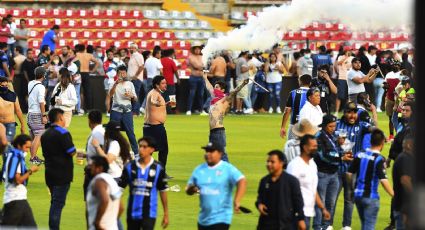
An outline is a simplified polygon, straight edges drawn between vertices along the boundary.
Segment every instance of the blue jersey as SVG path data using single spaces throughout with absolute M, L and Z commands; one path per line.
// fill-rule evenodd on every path
M 231 224 L 233 212 L 232 191 L 234 187 L 240 179 L 244 178 L 244 175 L 235 167 L 229 163 L 224 161 L 223 161 L 212 167 L 209 166 L 205 163 L 197 167 L 193 172 L 188 182 L 188 184 L 196 185 L 200 190 L 200 206 L 201 210 L 199 215 L 198 222 L 200 225 L 207 226 L 220 223 Z
M 55 50 L 56 44 L 54 40 L 54 39 L 56 36 L 54 30 L 49 30 L 44 36 L 42 40 L 42 42 L 40 46 L 41 48 L 43 45 L 47 45 L 49 46 L 51 51 L 54 52 Z
M 344 118 L 342 119 L 337 121 L 337 125 L 336 130 L 340 130 L 341 129 L 346 131 L 347 133 L 347 137 L 350 142 L 355 143 L 354 148 L 353 146 L 352 152 L 354 156 L 363 149 L 363 141 L 365 134 L 370 133 L 369 129 L 371 126 L 370 124 L 362 121 L 359 121 L 353 124 L 352 125 L 346 122 L 345 122 Z M 343 161 L 340 167 L 340 171 L 341 173 L 345 173 L 348 169 L 349 163 Z
M 356 180 L 356 184 L 354 192 L 354 197 L 359 198 L 365 197 L 363 198 L 379 199 L 378 188 L 380 180 L 387 179 L 384 163 L 385 159 L 379 152 L 372 151 L 368 149 L 367 151 L 358 153 L 350 167 L 348 172 L 357 174 Z
M 7 55 L 8 54 L 2 51 L 0 51 L 0 77 L 8 77 L 6 76 L 6 72 L 3 68 L 3 66 L 4 62 L 7 66 L 8 69 L 10 64 L 9 62 L 9 59 Z
M 24 175 L 27 171 L 25 160 L 24 152 L 11 146 L 9 146 L 7 150 L 4 154 L 3 157 L 3 161 L 4 163 L 2 169 L 2 180 L 10 183 L 14 183 L 15 181 L 15 177 L 19 166 L 20 168 L 20 175 Z M 22 184 L 26 185 L 28 180 L 28 179 Z
M 305 87 L 299 87 L 301 88 L 297 89 L 291 91 L 287 100 L 286 107 L 292 108 L 291 109 L 291 117 L 290 124 L 294 125 L 298 122 L 299 114 L 302 108 L 305 104 L 307 100 L 306 92 L 310 89 Z
M 157 218 L 157 197 L 158 191 L 163 191 L 167 189 L 167 183 L 165 179 L 165 172 L 161 165 L 154 160 L 151 165 L 142 170 L 138 162 L 133 161 L 125 166 L 118 186 L 125 188 L 128 184 L 130 188 L 129 190 L 130 194 L 128 202 L 127 213 L 127 218 L 135 220 L 140 220 L 144 218 Z

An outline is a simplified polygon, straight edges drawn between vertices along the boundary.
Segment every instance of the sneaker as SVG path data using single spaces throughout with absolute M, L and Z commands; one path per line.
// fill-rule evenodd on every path
M 175 177 L 168 175 L 170 174 L 166 174 L 165 176 L 165 180 L 167 180 L 167 181 L 172 179 Z
M 273 108 L 269 108 L 268 113 L 272 114 L 273 112 Z
M 383 111 L 379 108 L 378 107 L 377 112 L 382 113 Z
M 203 112 L 199 114 L 202 116 L 207 116 L 209 114 L 204 111 L 201 111 Z
M 109 117 L 110 117 L 110 113 L 106 113 L 106 116 Z
M 251 108 L 247 109 L 243 112 L 246 114 L 253 114 L 254 112 L 255 111 Z
M 349 226 L 346 226 L 341 229 L 342 230 L 351 230 L 353 229 Z
M 77 112 L 77 116 L 83 116 L 84 114 L 84 112 L 81 108 L 81 110 Z
M 395 226 L 390 223 L 387 227 L 384 228 L 384 230 L 395 230 L 396 229 Z
M 335 229 L 331 226 L 329 226 L 325 229 L 328 230 L 333 230 Z
M 41 159 L 36 156 L 35 156 L 31 158 L 30 158 L 29 162 L 32 164 L 34 164 L 39 165 L 44 163 L 44 160 Z
M 142 107 L 139 109 L 140 113 L 145 114 L 145 109 Z
M 186 114 L 187 115 L 191 115 L 192 114 L 191 111 L 187 111 Z
M 279 106 L 276 110 L 278 114 L 281 114 L 282 112 Z
M 338 112 L 335 112 L 333 115 L 338 118 Z

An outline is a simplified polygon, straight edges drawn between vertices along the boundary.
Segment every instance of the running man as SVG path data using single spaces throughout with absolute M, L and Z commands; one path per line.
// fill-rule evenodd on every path
M 244 86 L 248 84 L 249 79 L 244 80 L 242 84 L 237 87 L 227 95 L 224 93 L 226 89 L 226 85 L 224 82 L 218 81 L 215 82 L 214 86 L 209 82 L 208 77 L 208 73 L 204 71 L 203 77 L 207 88 L 209 92 L 212 97 L 211 104 L 209 112 L 209 124 L 210 128 L 209 141 L 221 145 L 223 149 L 222 160 L 228 161 L 228 158 L 225 147 L 226 147 L 226 139 L 225 130 L 223 122 L 226 111 L 228 110 L 232 102 L 234 97 Z

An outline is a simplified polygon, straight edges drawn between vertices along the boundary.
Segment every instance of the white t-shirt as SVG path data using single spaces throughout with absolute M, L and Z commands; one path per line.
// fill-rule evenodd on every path
M 297 67 L 300 68 L 300 76 L 306 74 L 312 76 L 313 66 L 313 62 L 312 58 L 308 58 L 302 57 L 297 61 Z
M 13 201 L 22 200 L 26 200 L 27 198 L 27 190 L 25 186 L 26 185 L 21 184 L 11 183 L 6 180 L 5 185 L 5 190 L 3 200 L 3 204 L 5 204 L 9 203 Z M 17 167 L 16 173 L 21 173 L 21 166 L 19 163 Z
M 140 67 L 144 65 L 144 60 L 143 55 L 138 52 L 134 52 L 136 53 L 131 54 L 130 59 L 128 65 L 128 69 L 127 73 L 129 77 L 133 78 L 137 72 Z M 141 71 L 137 77 L 139 80 L 143 81 L 143 71 Z
M 376 59 L 377 57 L 375 53 L 375 55 L 371 55 L 368 53 L 367 52 L 366 56 L 368 59 L 371 66 L 376 64 Z
M 277 70 L 275 70 L 276 67 L 282 65 L 280 62 L 276 62 L 278 63 L 268 65 L 271 71 L 272 70 L 271 72 L 267 72 L 266 81 L 268 83 L 278 83 L 282 81 L 282 74 Z
M 118 112 L 123 112 L 123 108 L 130 108 L 131 106 L 131 101 L 129 98 L 125 97 L 125 92 L 127 91 L 133 93 L 131 94 L 137 96 L 133 83 L 130 81 L 125 81 L 123 82 L 118 84 L 115 89 L 115 94 L 113 95 L 113 99 L 112 110 Z
M 157 58 L 151 56 L 151 57 L 148 58 L 145 63 L 145 68 L 147 72 L 147 78 L 151 78 L 151 79 L 158 75 L 160 75 L 160 70 L 164 68 L 163 67 L 160 60 Z
M 28 93 L 32 90 L 31 94 L 29 94 L 28 99 L 28 112 L 35 113 L 41 113 L 40 107 L 40 103 L 45 103 L 45 88 L 40 81 L 34 80 L 33 80 L 29 82 L 28 87 Z
M 321 109 L 320 105 L 313 106 L 309 101 L 306 101 L 305 105 L 304 105 L 299 114 L 299 121 L 303 120 L 301 119 L 306 119 L 313 125 L 317 127 L 322 123 L 323 117 L 323 113 Z
M 13 34 L 14 36 L 15 32 L 15 31 L 17 28 L 16 24 L 13 21 L 12 23 L 7 25 L 10 29 L 11 34 Z M 7 41 L 7 44 L 12 44 L 16 42 L 15 38 L 13 37 L 9 37 Z
M 308 165 L 299 155 L 289 163 L 286 171 L 290 174 L 296 177 L 299 181 L 301 189 L 302 197 L 303 197 L 304 205 L 303 211 L 305 216 L 310 217 L 315 217 L 315 201 L 317 190 L 318 181 L 318 177 L 317 172 L 318 174 L 317 166 L 313 159 L 310 159 Z
M 107 154 L 111 154 L 117 158 L 112 162 L 109 164 L 109 168 L 110 167 L 108 172 L 113 178 L 117 178 L 121 177 L 122 172 L 123 168 L 123 162 L 120 156 L 120 146 L 118 142 L 114 140 L 110 142 Z
M 354 82 L 353 79 L 353 78 L 358 77 L 362 78 L 366 76 L 364 73 L 359 70 L 357 71 L 351 68 L 348 72 L 347 75 L 348 94 L 355 94 L 365 92 L 364 82 L 359 84 Z
M 338 59 L 337 62 L 339 62 L 345 59 L 345 60 L 342 64 L 338 64 L 338 68 L 339 80 L 346 80 L 347 78 L 347 74 L 348 72 L 351 67 L 351 62 L 354 57 L 351 56 L 347 58 L 346 57 L 345 55 L 341 55 Z
M 94 147 L 92 143 L 93 139 L 96 139 L 99 143 L 99 145 L 103 146 L 104 144 L 104 135 L 105 131 L 104 127 L 100 124 L 99 123 L 91 132 L 91 134 L 89 138 L 88 139 L 86 152 L 87 156 L 87 163 L 89 164 L 91 163 L 91 159 L 90 158 L 94 156 L 97 156 L 98 154 L 95 147 Z
M 93 191 L 96 181 L 100 179 L 104 180 L 107 184 L 106 192 L 108 195 L 108 204 L 104 213 L 100 221 L 100 225 L 103 229 L 114 230 L 118 230 L 117 218 L 119 210 L 120 198 L 122 195 L 122 190 L 117 184 L 111 175 L 106 173 L 102 173 L 95 176 L 91 181 L 88 187 L 87 195 L 86 199 L 87 203 L 89 228 L 91 230 L 95 230 L 94 224 L 97 214 L 98 208 L 100 203 L 100 199 L 96 196 L 93 195 Z

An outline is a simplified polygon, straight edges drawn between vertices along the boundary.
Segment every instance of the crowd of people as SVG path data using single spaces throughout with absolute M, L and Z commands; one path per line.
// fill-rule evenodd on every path
M 262 178 L 259 185 L 256 206 L 260 214 L 257 229 L 333 229 L 336 201 L 343 190 L 344 204 L 342 225 L 344 230 L 351 229 L 353 208 L 357 208 L 363 229 L 374 229 L 379 209 L 379 182 L 392 198 L 391 223 L 388 229 L 403 229 L 409 226 L 409 198 L 414 186 L 412 182 L 413 140 L 411 128 L 413 120 L 415 95 L 413 65 L 406 50 L 394 51 L 380 51 L 373 46 L 359 48 L 356 55 L 351 48 L 342 47 L 335 60 L 325 47 L 320 47 L 317 55 L 306 49 L 295 52 L 291 64 L 277 44 L 267 53 L 241 51 L 236 58 L 228 50 L 218 54 L 205 67 L 202 61 L 202 44 L 193 44 L 187 63 L 190 70 L 186 115 L 197 113 L 209 116 L 209 143 L 202 147 L 205 151 L 205 163 L 196 167 L 187 183 L 186 191 L 188 195 L 199 194 L 201 208 L 198 220 L 198 229 L 229 229 L 233 213 L 241 210 L 241 200 L 246 190 L 246 177 L 230 163 L 223 120 L 227 113 L 246 114 L 257 112 L 283 113 L 279 136 L 288 138 L 283 151 L 273 150 L 267 154 L 268 175 Z M 84 183 L 87 229 L 123 229 L 120 217 L 124 210 L 121 201 L 123 188 L 130 186 L 126 219 L 128 229 L 153 229 L 157 218 L 158 194 L 163 208 L 162 228 L 169 224 L 167 181 L 173 178 L 166 170 L 169 149 L 165 125 L 167 114 L 174 112 L 176 107 L 176 88 L 180 83 L 174 49 L 163 50 L 156 46 L 152 51 L 140 51 L 135 43 L 130 45 L 129 50 L 112 47 L 105 51 L 101 47 L 81 46 L 56 48 L 60 27 L 55 25 L 44 36 L 38 58 L 34 49 L 28 48 L 25 20 L 21 20 L 19 28 L 13 23 L 12 16 L 3 18 L 0 33 L 0 143 L 3 155 L 2 179 L 5 183 L 2 225 L 37 227 L 27 199 L 27 179 L 39 170 L 41 164 L 45 163 L 45 180 L 51 194 L 49 229 L 59 229 L 62 212 L 73 177 L 73 156 L 87 159 Z M 68 128 L 71 124 L 73 114 L 81 115 L 87 112 L 91 132 L 84 152 L 77 152 Z M 93 109 L 94 95 L 90 93 L 93 75 L 104 76 L 105 101 L 109 123 L 102 125 L 102 112 Z M 298 77 L 300 87 L 290 92 L 285 107 L 281 103 L 281 89 L 284 74 Z M 383 108 L 388 116 L 390 136 L 386 138 L 382 130 L 378 128 L 377 114 Z M 133 122 L 134 116 L 144 113 L 143 137 L 136 141 Z M 394 161 L 393 186 L 388 181 L 385 169 Z M 389 156 L 385 157 L 381 152 L 386 141 L 392 141 Z M 16 135 L 15 114 L 19 120 L 22 134 Z M 30 152 L 31 167 L 25 163 L 26 152 Z M 41 144 L 44 160 L 36 155 Z M 158 162 L 151 156 L 158 150 Z M 31 136 L 25 135 L 27 125 Z M 231 193 L 236 186 L 234 200 Z M 121 134 L 125 130 L 128 140 Z M 22 113 L 27 113 L 26 123 Z M 15 85 L 19 78 L 20 86 Z

